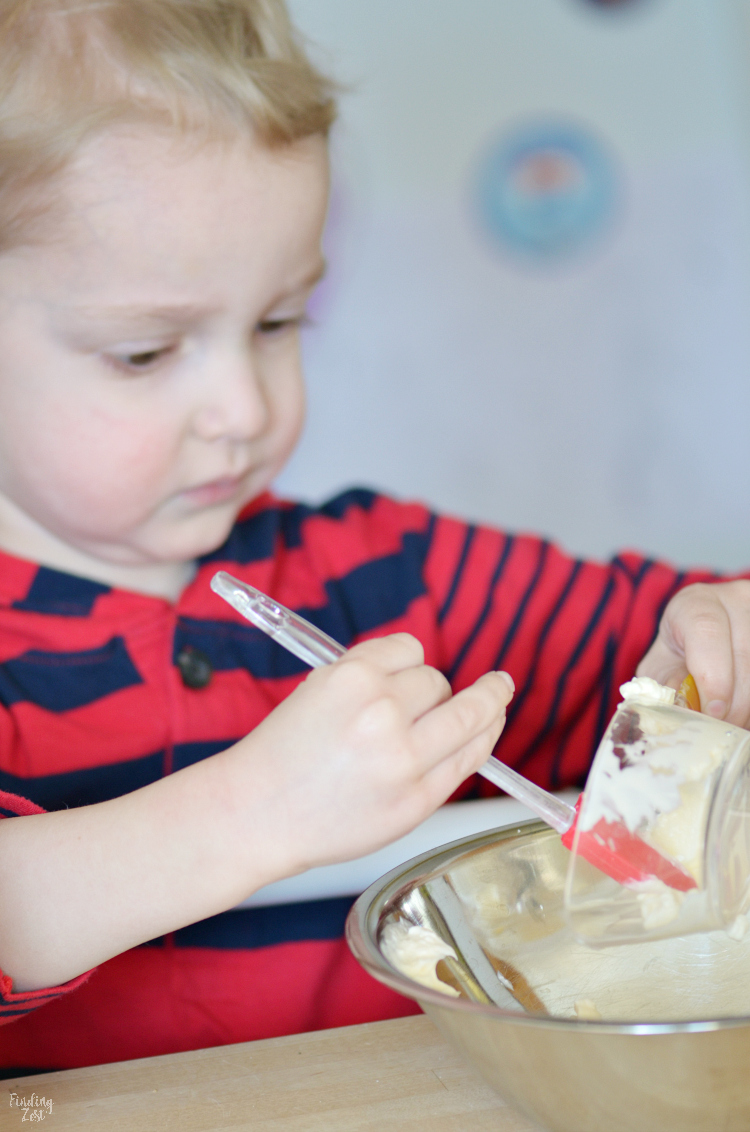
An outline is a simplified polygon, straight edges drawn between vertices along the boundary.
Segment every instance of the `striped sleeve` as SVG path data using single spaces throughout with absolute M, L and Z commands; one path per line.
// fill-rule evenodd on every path
M 466 686 L 487 670 L 504 668 L 513 676 L 517 689 L 497 751 L 498 757 L 550 789 L 582 785 L 601 735 L 618 702 L 618 686 L 630 677 L 655 636 L 665 606 L 677 590 L 690 583 L 718 581 L 717 575 L 706 571 L 681 572 L 669 566 L 627 552 L 604 564 L 573 559 L 544 540 L 473 527 L 450 519 L 439 519 L 424 564 L 426 582 L 433 599 L 440 630 L 442 665 L 455 689 Z
M 11 978 L 0 971 L 0 1024 L 13 1021 L 81 986 L 88 978 L 91 972 L 87 972 L 60 986 L 29 991 L 14 992 Z M 6 818 L 39 814 L 44 812 L 39 806 L 20 796 L 0 791 L 0 818 Z

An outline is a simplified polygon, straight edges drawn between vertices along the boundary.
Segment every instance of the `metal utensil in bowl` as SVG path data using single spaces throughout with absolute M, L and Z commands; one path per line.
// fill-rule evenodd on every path
M 509 1103 L 550 1132 L 745 1132 L 750 1126 L 750 940 L 734 941 L 721 931 L 592 950 L 577 940 L 562 915 L 569 854 L 554 832 L 539 821 L 463 838 L 402 865 L 368 888 L 352 908 L 346 929 L 355 958 L 376 978 L 416 1001 L 466 1058 Z M 385 945 L 395 932 L 437 937 L 447 955 L 434 965 L 437 982 L 425 986 L 393 965 L 393 948 Z

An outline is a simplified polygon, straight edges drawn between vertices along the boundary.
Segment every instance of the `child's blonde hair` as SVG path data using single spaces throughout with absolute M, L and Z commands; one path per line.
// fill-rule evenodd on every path
M 23 238 L 30 221 L 44 214 L 50 203 L 49 180 L 67 166 L 85 140 L 108 125 L 149 120 L 184 130 L 246 130 L 268 146 L 279 146 L 328 131 L 335 115 L 333 85 L 309 62 L 282 0 L 0 0 L 0 248 Z

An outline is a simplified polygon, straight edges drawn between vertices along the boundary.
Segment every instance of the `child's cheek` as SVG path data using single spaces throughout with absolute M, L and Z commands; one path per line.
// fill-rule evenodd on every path
M 101 412 L 93 412 L 89 417 L 65 418 L 50 436 L 50 442 L 38 446 L 38 468 L 31 473 L 45 491 L 51 491 L 57 508 L 77 520 L 107 528 L 119 528 L 138 521 L 159 502 L 160 493 L 168 488 L 169 471 L 168 444 L 153 420 L 141 422 L 114 420 Z

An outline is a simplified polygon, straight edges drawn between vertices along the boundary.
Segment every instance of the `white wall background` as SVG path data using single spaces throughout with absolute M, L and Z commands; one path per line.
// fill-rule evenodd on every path
M 305 345 L 310 391 L 310 420 L 302 445 L 277 486 L 291 495 L 316 500 L 352 483 L 372 485 L 506 528 L 540 531 L 579 553 L 601 556 L 628 545 L 677 560 L 731 568 L 750 563 L 750 186 L 745 162 L 750 125 L 741 16 L 750 0 L 640 0 L 611 11 L 580 0 L 294 0 L 291 9 L 325 67 L 352 88 L 343 98 L 333 146 L 336 188 L 328 245 L 330 268 Z M 471 191 L 477 163 L 489 139 L 527 118 L 570 118 L 599 135 L 621 171 L 617 221 L 587 253 L 552 264 L 529 264 L 493 245 L 475 220 Z

